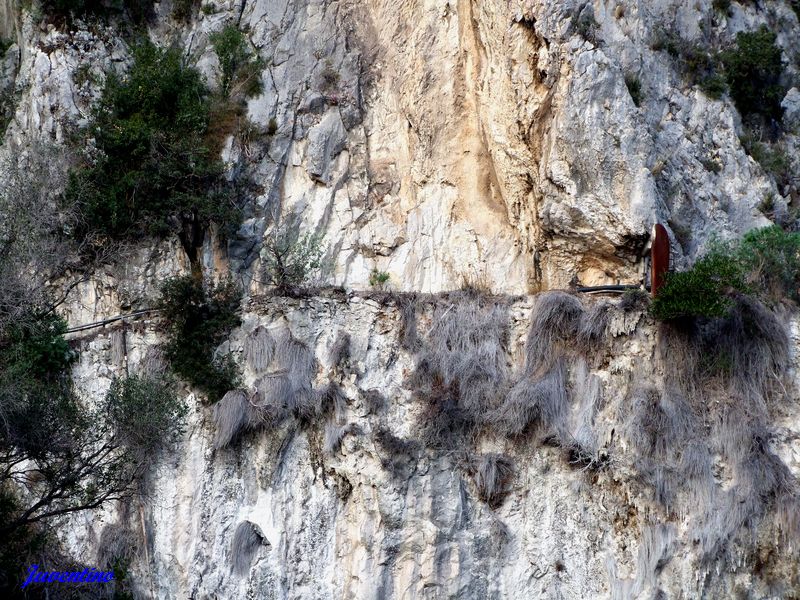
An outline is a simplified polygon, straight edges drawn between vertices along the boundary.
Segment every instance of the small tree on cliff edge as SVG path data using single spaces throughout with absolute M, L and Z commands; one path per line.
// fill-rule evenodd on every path
M 320 235 L 300 234 L 300 220 L 297 215 L 280 218 L 271 234 L 266 238 L 262 255 L 264 262 L 264 279 L 267 284 L 275 286 L 280 292 L 285 292 L 303 285 L 320 266 L 322 254 Z

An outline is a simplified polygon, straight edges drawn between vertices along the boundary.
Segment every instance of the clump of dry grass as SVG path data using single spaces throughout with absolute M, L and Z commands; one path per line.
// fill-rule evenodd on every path
M 287 330 L 276 342 L 274 356 L 275 370 L 259 380 L 257 386 L 262 402 L 304 418 L 309 418 L 319 413 L 321 396 L 314 393 L 312 385 L 317 366 L 314 356 L 309 347 L 292 336 Z
M 276 344 L 274 339 L 266 327 L 261 326 L 257 328 L 245 338 L 244 347 L 244 355 L 245 361 L 249 368 L 256 374 L 260 374 L 266 371 L 274 358 L 275 348 Z
M 451 294 L 449 301 L 435 306 L 426 340 L 417 356 L 417 366 L 410 380 L 415 396 L 423 402 L 426 408 L 421 419 L 421 438 L 427 445 L 435 447 L 456 446 L 463 443 L 483 421 L 488 411 L 496 402 L 508 377 L 508 361 L 506 352 L 508 321 L 507 306 L 493 301 L 485 301 L 470 294 Z
M 412 294 L 408 296 L 401 296 L 398 301 L 401 316 L 400 333 L 400 347 L 405 350 L 415 352 L 419 349 L 420 341 L 418 336 L 417 313 L 417 300 L 416 295 Z
M 337 334 L 329 353 L 329 361 L 332 367 L 338 367 L 349 358 L 350 354 L 351 337 L 347 332 L 340 330 Z
M 166 374 L 168 366 L 168 362 L 166 358 L 162 346 L 149 346 L 145 352 L 140 364 L 139 369 L 143 375 L 155 378 L 161 377 Z
M 100 568 L 112 568 L 117 562 L 129 562 L 135 555 L 139 541 L 137 537 L 129 527 L 121 522 L 107 524 L 103 528 L 98 542 L 97 559 L 97 563 Z
M 246 430 L 257 426 L 262 421 L 258 409 L 251 401 L 246 390 L 237 389 L 227 392 L 220 401 L 212 406 L 212 419 L 214 423 L 214 433 L 213 446 L 217 449 L 227 446 Z
M 770 449 L 770 411 L 786 396 L 784 379 L 789 365 L 789 343 L 786 329 L 777 314 L 753 298 L 736 296 L 730 313 L 722 318 L 695 320 L 682 326 L 662 326 L 657 357 L 664 373 L 661 388 L 637 389 L 631 394 L 624 434 L 638 456 L 636 466 L 642 479 L 652 487 L 656 500 L 669 511 L 692 515 L 696 539 L 707 561 L 718 563 L 733 560 L 732 548 L 737 544 L 748 544 L 746 537 L 772 508 L 785 527 L 779 502 L 796 495 L 797 483 L 786 466 Z M 721 463 L 730 474 L 731 483 L 723 488 L 713 475 L 714 461 Z
M 524 376 L 514 384 L 501 405 L 491 413 L 492 422 L 495 430 L 506 436 L 516 436 L 522 434 L 530 425 L 537 423 L 562 435 L 566 433 L 567 421 L 568 396 L 566 384 L 566 365 L 563 359 L 558 361 L 542 376 L 538 378 Z
M 567 293 L 555 291 L 541 294 L 536 298 L 531 317 L 531 323 L 526 344 L 526 356 L 525 371 L 527 376 L 534 377 L 550 370 L 559 357 L 574 353 L 584 314 L 584 309 L 579 299 Z M 586 332 L 593 328 L 586 326 Z
M 341 387 L 335 382 L 330 382 L 316 391 L 316 399 L 315 414 L 325 414 L 332 413 L 334 419 L 338 424 L 344 421 L 347 408 L 347 399 Z
M 260 546 L 267 544 L 265 536 L 259 527 L 255 524 L 249 521 L 243 521 L 237 527 L 232 541 L 230 553 L 230 561 L 234 573 L 241 576 L 246 575 L 252 565 L 252 561 L 256 554 Z
M 340 449 L 345 436 L 356 431 L 356 427 L 353 423 L 347 424 L 341 424 L 330 418 L 325 425 L 323 447 L 325 453 L 331 456 L 337 453 Z
M 415 440 L 408 440 L 398 437 L 385 426 L 380 426 L 373 432 L 373 439 L 382 452 L 381 460 L 383 468 L 398 478 L 407 478 L 413 470 L 421 449 L 419 443 Z
M 513 475 L 513 463 L 510 458 L 502 454 L 490 453 L 480 455 L 474 460 L 473 479 L 477 489 L 479 498 L 493 508 L 498 507 L 503 501 L 508 492 L 508 485 Z

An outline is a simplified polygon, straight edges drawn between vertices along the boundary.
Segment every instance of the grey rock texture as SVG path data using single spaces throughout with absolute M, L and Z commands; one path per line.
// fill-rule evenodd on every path
M 484 502 L 464 456 L 420 445 L 424 406 L 408 391 L 416 357 L 401 347 L 402 306 L 356 293 L 259 302 L 262 243 L 279 211 L 297 213 L 308 231 L 321 234 L 329 267 L 319 282 L 364 291 L 372 269 L 388 272 L 393 290 L 434 293 L 480 282 L 500 294 L 523 294 L 508 307 L 509 336 L 503 354 L 514 373 L 522 366 L 533 293 L 578 284 L 641 282 L 651 225 L 661 221 L 671 233 L 674 263 L 682 268 L 702 253 L 712 238 L 733 238 L 769 222 L 763 200 L 773 198 L 776 216 L 797 200 L 797 179 L 781 188 L 742 147 L 743 123 L 730 98 L 713 99 L 688 83 L 676 59 L 656 42 L 671 27 L 685 44 L 729 45 L 737 33 L 766 24 L 777 32 L 789 79 L 798 75 L 800 23 L 787 2 L 736 3 L 722 16 L 708 0 L 591 1 L 503 0 L 226 0 L 209 2 L 185 24 L 170 19 L 171 2 L 159 3 L 148 35 L 158 44 L 180 43 L 213 87 L 219 83 L 219 64 L 208 38 L 231 22 L 241 27 L 263 63 L 263 92 L 247 101 L 248 120 L 262 129 L 277 125 L 268 143 L 250 144 L 232 135 L 221 155 L 232 173 L 246 174 L 257 186 L 239 230 L 221 251 L 216 235 L 207 236 L 202 263 L 210 279 L 233 272 L 251 300 L 243 326 L 226 345 L 242 356 L 246 337 L 258 326 L 292 334 L 317 356 L 315 388 L 335 380 L 347 396 L 342 414 L 302 423 L 294 419 L 247 434 L 227 448 L 214 449 L 212 413 L 189 389 L 190 426 L 178 451 L 159 460 L 151 476 L 152 493 L 127 512 L 116 506 L 71 520 L 63 528 L 66 544 L 77 556 L 96 556 L 103 526 L 126 520 L 142 541 L 131 575 L 141 598 L 551 598 L 797 598 L 797 541 L 770 546 L 798 521 L 795 504 L 782 513 L 773 506 L 749 523 L 756 550 L 741 541 L 708 540 L 709 516 L 684 496 L 673 513 L 659 503 L 625 431 L 635 385 L 664 385 L 664 366 L 656 361 L 658 330 L 644 313 L 614 311 L 601 354 L 570 372 L 602 388 L 602 402 L 571 405 L 569 434 L 612 452 L 608 469 L 585 469 L 541 439 L 483 435 L 465 450 L 472 456 L 506 454 L 514 465 L 508 495 L 494 509 Z M 2 89 L 17 93 L 16 110 L 0 152 L 25 152 L 38 140 L 65 144 L 72 128 L 86 125 L 108 69 L 125 70 L 130 50 L 113 23 L 45 24 L 27 9 L 0 2 L 0 36 L 17 38 L 1 66 Z M 189 267 L 177 241 L 144 242 L 73 290 L 62 312 L 74 326 L 151 304 L 160 281 Z M 116 374 L 140 370 L 162 340 L 154 321 L 131 325 L 124 358 L 115 332 L 99 331 L 80 339 L 81 360 L 74 375 L 87 402 L 99 400 Z M 798 324 L 791 320 L 793 367 L 784 404 L 770 407 L 768 445 L 794 477 L 800 476 L 800 417 L 796 393 Z M 722 502 L 747 487 L 724 457 L 714 455 L 714 510 L 726 515 Z M 258 532 L 247 546 L 250 569 L 231 569 L 235 534 L 245 520 Z M 347 369 L 330 364 L 327 354 L 340 330 L 352 337 Z M 784 134 L 793 174 L 800 172 L 798 129 Z M 796 87 L 783 99 L 787 128 L 799 118 Z M 702 544 L 731 550 L 724 558 L 707 559 Z M 249 394 L 257 388 L 257 374 L 246 369 L 244 386 Z M 625 82 L 633 77 L 641 84 L 638 107 Z M 421 336 L 431 324 L 431 310 L 421 315 Z
M 781 104 L 784 110 L 783 118 L 788 127 L 793 128 L 800 127 L 800 90 L 794 87 L 788 91 Z
M 759 573 L 758 554 L 732 540 L 730 561 L 704 558 L 700 540 L 708 517 L 685 483 L 686 504 L 676 514 L 665 510 L 643 478 L 640 454 L 626 431 L 635 387 L 660 381 L 655 326 L 640 310 L 612 309 L 601 351 L 572 374 L 592 383 L 598 395 L 576 396 L 569 427 L 577 440 L 591 438 L 612 457 L 605 468 L 589 468 L 560 448 L 540 442 L 536 433 L 508 439 L 488 432 L 454 453 L 427 449 L 417 441 L 427 418 L 424 404 L 410 395 L 407 382 L 415 364 L 413 355 L 401 348 L 401 309 L 394 301 L 336 294 L 301 300 L 266 299 L 252 302 L 229 346 L 238 357 L 256 327 L 264 327 L 276 337 L 287 331 L 312 350 L 318 363 L 314 386 L 337 381 L 347 399 L 335 413 L 305 421 L 291 419 L 244 434 L 225 448 L 213 449 L 214 427 L 210 409 L 195 401 L 184 443 L 155 467 L 147 500 L 135 503 L 131 525 L 142 544 L 132 572 L 141 597 L 298 598 L 673 598 L 790 597 L 797 584 L 796 554 L 774 555 Z M 75 377 L 87 395 L 97 397 L 124 366 L 113 355 L 113 334 L 103 332 L 84 338 Z M 771 410 L 771 448 L 796 477 L 800 470 L 797 393 Z M 513 465 L 507 494 L 495 509 L 481 499 L 474 474 L 461 453 L 471 457 L 503 452 Z M 80 556 L 92 556 L 104 527 L 118 521 L 113 506 L 108 512 L 82 516 L 69 525 L 70 546 Z M 533 297 L 508 306 L 509 360 L 513 370 L 521 369 Z M 245 572 L 233 570 L 234 536 L 243 521 L 252 522 L 263 535 Z M 127 331 L 127 368 L 136 373 L 156 339 L 146 322 Z M 785 525 L 778 507 L 753 522 L 764 552 Z M 717 457 L 715 490 L 721 496 L 745 483 L 726 479 L 727 459 Z M 350 334 L 349 355 L 336 366 L 329 351 L 342 331 Z M 435 315 L 424 303 L 419 313 L 419 333 L 424 339 Z M 325 436 L 334 425 L 343 432 L 340 445 L 326 448 Z M 258 387 L 259 372 L 245 366 L 245 390 Z M 714 547 L 725 548 L 727 540 L 715 537 Z M 793 366 L 796 370 L 797 339 L 795 334 Z M 787 540 L 786 551 L 797 550 L 793 541 Z M 788 385 L 796 390 L 796 371 Z M 438 299 L 447 308 L 452 299 Z
M 666 223 L 674 237 L 677 264 L 698 256 L 710 238 L 734 236 L 768 221 L 759 208 L 769 194 L 784 208 L 792 190 L 780 189 L 741 148 L 742 122 L 728 97 L 713 101 L 696 86 L 688 86 L 678 60 L 657 45 L 669 27 L 687 44 L 705 44 L 714 49 L 731 43 L 738 31 L 766 24 L 777 31 L 789 78 L 798 72 L 793 58 L 799 50 L 796 15 L 781 1 L 767 11 L 734 3 L 727 17 L 707 3 L 661 2 L 638 5 L 525 2 L 446 2 L 435 7 L 406 3 L 295 1 L 215 3 L 210 15 L 201 10 L 188 25 L 173 22 L 164 3 L 149 34 L 158 44 L 180 41 L 214 86 L 218 80 L 218 63 L 208 37 L 231 22 L 241 26 L 264 63 L 264 92 L 248 101 L 248 119 L 263 129 L 273 120 L 278 130 L 260 149 L 228 139 L 224 156 L 233 171 L 247 174 L 262 190 L 252 201 L 231 255 L 231 269 L 257 280 L 260 245 L 278 211 L 299 212 L 307 226 L 322 234 L 331 265 L 324 282 L 365 288 L 372 268 L 388 272 L 396 289 L 434 292 L 459 286 L 464 279 L 484 279 L 498 291 L 525 292 L 562 287 L 575 278 L 584 285 L 640 280 L 649 230 L 654 221 Z M 127 49 L 112 27 L 76 23 L 68 30 L 40 26 L 24 10 L 18 17 L 22 45 L 17 88 L 22 96 L 7 138 L 12 149 L 39 135 L 64 140 L 64 127 L 84 124 L 107 68 L 124 68 Z M 637 107 L 626 88 L 626 77 L 640 80 L 642 100 Z M 794 147 L 795 134 L 787 135 L 787 146 Z M 794 117 L 789 93 L 787 119 Z

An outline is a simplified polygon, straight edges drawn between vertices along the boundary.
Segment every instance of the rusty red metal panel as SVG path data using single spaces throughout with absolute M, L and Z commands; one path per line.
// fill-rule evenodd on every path
M 665 275 L 669 271 L 670 253 L 670 243 L 668 234 L 664 226 L 660 224 L 655 224 L 653 228 L 653 237 L 651 247 L 651 293 L 654 298 L 657 294 L 659 289 L 664 283 Z

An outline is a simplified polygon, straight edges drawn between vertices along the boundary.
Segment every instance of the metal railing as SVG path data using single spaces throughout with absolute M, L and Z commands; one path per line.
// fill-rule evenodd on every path
M 139 316 L 160 311 L 162 309 L 143 309 L 141 310 L 112 317 L 99 321 L 73 327 L 67 329 L 65 333 L 72 333 L 91 329 L 101 327 L 114 322 L 130 318 L 134 318 Z

